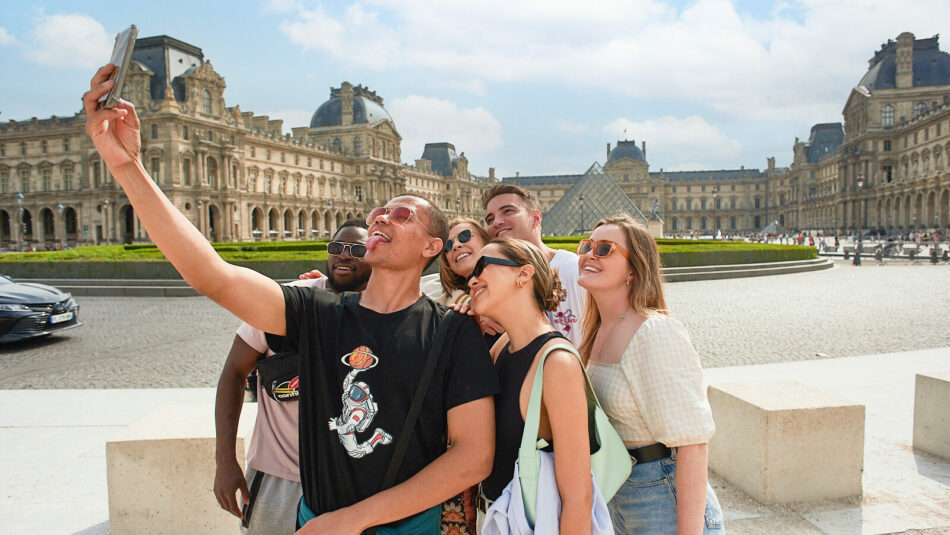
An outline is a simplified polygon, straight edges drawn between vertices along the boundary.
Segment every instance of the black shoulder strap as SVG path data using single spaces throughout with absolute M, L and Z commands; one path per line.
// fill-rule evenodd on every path
M 449 309 L 441 318 L 421 376 L 406 419 L 398 439 L 380 490 L 384 490 L 393 486 L 409 444 L 409 438 L 418 418 L 439 358 L 442 353 L 448 335 L 458 327 L 460 315 Z

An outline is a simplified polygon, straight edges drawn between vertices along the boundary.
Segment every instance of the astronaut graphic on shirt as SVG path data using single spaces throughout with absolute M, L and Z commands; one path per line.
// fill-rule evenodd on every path
M 392 436 L 379 427 L 375 429 L 369 439 L 360 443 L 355 436 L 355 432 L 364 432 L 369 428 L 378 411 L 378 407 L 371 393 L 369 385 L 361 381 L 355 381 L 357 375 L 363 371 L 373 368 L 378 362 L 378 358 L 368 346 L 360 346 L 340 358 L 344 364 L 353 368 L 346 376 L 343 383 L 342 396 L 343 409 L 341 415 L 329 421 L 329 429 L 337 431 L 341 443 L 352 458 L 360 458 L 372 453 L 378 445 L 389 445 L 392 441 Z

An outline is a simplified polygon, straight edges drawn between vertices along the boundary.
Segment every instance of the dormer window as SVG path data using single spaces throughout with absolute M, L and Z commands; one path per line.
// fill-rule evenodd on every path
M 212 114 L 211 101 L 211 95 L 208 90 L 204 90 L 202 96 L 202 104 L 204 113 L 208 114 Z
M 881 116 L 881 123 L 882 127 L 888 128 L 894 126 L 894 108 L 891 104 L 886 104 L 882 107 Z

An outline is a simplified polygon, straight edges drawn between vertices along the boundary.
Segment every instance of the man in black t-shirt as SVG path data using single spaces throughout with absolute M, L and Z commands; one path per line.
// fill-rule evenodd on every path
M 303 422 L 303 407 L 309 396 L 331 396 L 339 400 L 336 427 L 356 424 L 355 432 L 362 428 L 359 423 L 373 411 L 373 424 L 399 441 L 388 412 L 397 410 L 400 396 L 410 400 L 416 361 L 399 362 L 409 354 L 424 354 L 433 327 L 425 324 L 429 302 L 420 297 L 419 280 L 423 269 L 440 254 L 449 229 L 443 213 L 425 199 L 403 194 L 371 213 L 366 259 L 374 271 L 352 312 L 361 322 L 367 319 L 388 323 L 384 329 L 361 323 L 359 327 L 375 345 L 366 355 L 350 356 L 321 382 L 301 384 L 301 435 L 311 431 L 319 439 L 309 444 L 308 458 L 301 457 L 301 469 L 315 473 L 316 458 L 347 452 L 341 473 L 362 459 L 377 464 L 389 447 L 382 438 L 353 437 L 361 450 L 374 450 L 354 459 L 329 420 Z M 345 348 L 346 341 L 364 344 L 357 338 L 344 338 L 355 326 L 341 327 L 339 335 L 327 337 L 313 315 L 317 298 L 328 294 L 320 291 L 285 293 L 282 286 L 260 273 L 224 262 L 193 223 L 168 200 L 141 162 L 141 126 L 133 104 L 122 100 L 115 109 L 99 109 L 98 100 L 112 88 L 113 65 L 105 65 L 97 71 L 83 97 L 87 132 L 116 182 L 120 185 L 151 239 L 191 286 L 259 330 L 281 336 L 289 334 L 310 359 L 318 358 L 312 347 L 329 339 L 328 346 L 351 353 L 360 346 Z M 371 466 L 349 469 L 354 481 L 329 481 L 314 488 L 332 493 L 334 484 L 354 484 L 358 492 L 353 503 L 337 509 L 322 509 L 311 488 L 304 487 L 304 498 L 316 516 L 304 526 L 300 533 L 355 535 L 372 526 L 396 522 L 429 509 L 485 478 L 492 468 L 494 436 L 493 400 L 499 386 L 487 352 L 468 348 L 465 327 L 458 338 L 447 343 L 454 353 L 464 348 L 471 352 L 440 360 L 441 373 L 433 377 L 431 398 L 422 412 L 429 415 L 413 431 L 414 446 L 420 449 L 416 463 L 408 456 L 397 485 L 384 491 L 372 487 Z M 365 371 L 353 375 L 347 395 L 357 404 L 367 400 L 362 409 L 342 399 L 343 378 L 361 365 Z M 446 432 L 454 446 L 443 453 L 441 446 L 433 446 L 432 435 Z M 319 437 L 334 432 L 338 441 L 333 447 Z M 332 371 L 328 363 L 320 362 L 310 369 Z M 421 426 L 436 424 L 441 419 L 445 425 L 432 431 Z M 414 339 L 420 344 L 417 348 L 402 345 Z M 437 404 L 444 415 L 436 415 Z
M 438 255 L 449 226 L 443 214 L 424 199 L 407 194 L 370 213 L 366 260 L 374 269 L 363 294 L 339 297 L 305 288 L 281 287 L 285 308 L 284 334 L 301 355 L 300 444 L 301 481 L 303 486 L 302 521 L 306 521 L 302 533 L 359 533 L 368 527 L 409 520 L 438 534 L 438 504 L 486 477 L 494 449 L 487 439 L 493 436 L 492 396 L 498 391 L 497 378 L 476 322 L 466 319 L 452 337 L 446 340 L 393 488 L 379 492 L 440 320 L 446 310 L 420 295 L 418 281 L 424 268 Z M 452 436 L 453 447 L 446 452 L 446 436 Z

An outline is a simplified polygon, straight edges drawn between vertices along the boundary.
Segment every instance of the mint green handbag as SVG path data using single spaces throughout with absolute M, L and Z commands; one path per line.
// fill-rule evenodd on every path
M 622 440 L 610 423 L 608 417 L 600 406 L 592 387 L 586 371 L 575 348 L 565 344 L 557 344 L 547 349 L 540 359 L 532 386 L 518 458 L 520 484 L 527 518 L 531 526 L 535 526 L 535 514 L 537 510 L 538 478 L 540 467 L 540 449 L 547 445 L 546 441 L 537 439 L 540 421 L 541 396 L 543 387 L 543 367 L 548 354 L 557 349 L 568 351 L 578 358 L 585 376 L 589 421 L 593 421 L 596 440 L 600 447 L 596 452 L 591 454 L 591 467 L 595 481 L 606 503 L 612 498 L 630 475 L 633 465 L 631 458 Z

